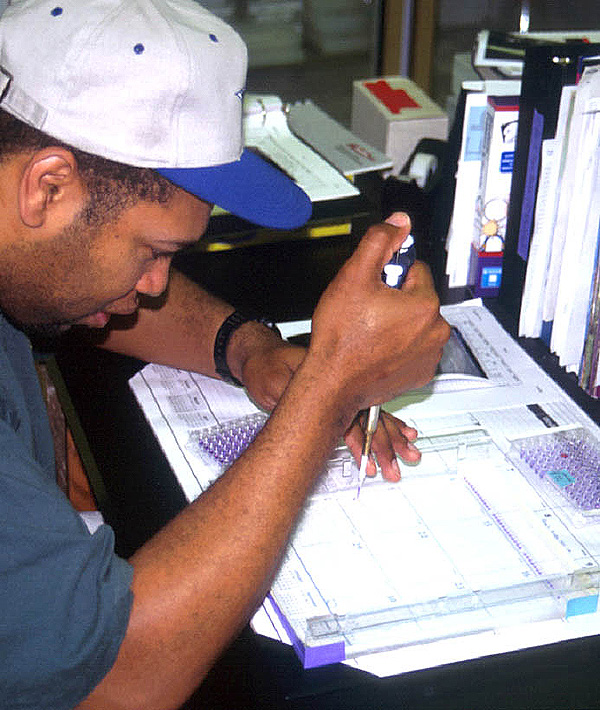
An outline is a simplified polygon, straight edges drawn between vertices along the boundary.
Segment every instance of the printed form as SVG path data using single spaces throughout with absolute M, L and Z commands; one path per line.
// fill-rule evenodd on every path
M 268 96 L 246 95 L 244 102 L 244 136 L 246 146 L 254 148 L 271 160 L 301 186 L 313 202 L 350 197 L 360 195 L 359 190 L 334 167 L 293 133 L 290 129 L 285 106 L 279 97 Z
M 357 468 L 343 444 L 338 447 L 305 506 L 269 596 L 252 621 L 256 631 L 292 643 L 305 668 L 340 661 L 383 676 L 600 632 L 600 616 L 597 612 L 600 550 L 600 429 L 531 360 L 478 302 L 442 308 L 443 315 L 458 332 L 481 375 L 441 373 L 429 386 L 388 403 L 384 407 L 418 429 L 422 460 L 416 465 L 401 464 L 403 481 L 390 485 L 379 476 L 368 480 L 356 499 Z M 249 443 L 267 418 L 239 388 L 187 372 L 149 365 L 131 379 L 131 385 L 189 501 L 202 493 Z M 284 335 L 293 334 L 293 324 L 283 324 Z

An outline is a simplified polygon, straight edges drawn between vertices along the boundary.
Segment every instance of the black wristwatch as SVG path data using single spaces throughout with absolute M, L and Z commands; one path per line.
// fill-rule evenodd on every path
M 231 384 L 242 387 L 243 385 L 231 372 L 227 363 L 226 356 L 227 347 L 232 334 L 242 325 L 247 322 L 254 321 L 261 323 L 280 335 L 279 328 L 272 322 L 265 318 L 246 315 L 238 311 L 235 311 L 227 317 L 220 327 L 215 338 L 214 349 L 214 361 L 216 371 L 223 380 Z

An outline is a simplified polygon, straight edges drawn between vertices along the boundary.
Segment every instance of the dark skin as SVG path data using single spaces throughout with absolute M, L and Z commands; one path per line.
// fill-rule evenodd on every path
M 200 683 L 214 662 L 251 616 L 269 588 L 294 523 L 317 476 L 339 438 L 345 436 L 357 457 L 363 440 L 355 419 L 360 411 L 430 381 L 450 331 L 441 316 L 429 272 L 423 264 L 414 264 L 401 291 L 386 288 L 379 277 L 383 266 L 406 237 L 411 226 L 405 215 L 397 214 L 387 223 L 372 227 L 321 298 L 314 315 L 309 350 L 288 346 L 264 326 L 250 322 L 237 331 L 226 353 L 230 367 L 256 401 L 273 410 L 269 421 L 247 452 L 209 489 L 132 556 L 134 603 L 127 631 L 114 667 L 79 708 L 93 710 L 136 708 L 148 710 L 179 707 Z M 87 195 L 70 152 L 53 148 L 16 156 L 0 164 L 0 244 L 5 270 L 0 282 L 0 303 L 7 314 L 23 320 L 35 312 L 37 324 L 75 322 L 104 327 L 113 314 L 131 313 L 137 306 L 137 294 L 156 296 L 166 288 L 171 255 L 175 250 L 196 240 L 206 226 L 211 206 L 179 190 L 167 206 L 140 203 L 124 212 L 118 219 L 89 234 L 76 221 Z M 219 325 L 233 308 L 205 293 L 178 274 L 173 274 L 162 309 L 140 309 L 133 327 L 109 329 L 104 346 L 149 360 L 214 375 L 212 344 Z M 411 443 L 415 431 L 387 415 L 373 445 L 386 479 L 400 478 L 394 451 L 409 461 L 420 456 Z M 61 239 L 80 233 L 80 247 L 63 256 Z M 24 286 L 33 276 L 39 281 L 33 302 Z

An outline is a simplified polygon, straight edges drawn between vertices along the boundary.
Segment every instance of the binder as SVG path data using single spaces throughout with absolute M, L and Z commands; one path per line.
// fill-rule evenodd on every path
M 554 137 L 557 124 L 561 93 L 564 86 L 575 85 L 585 63 L 600 56 L 600 44 L 569 43 L 562 45 L 547 45 L 527 49 L 523 68 L 518 130 L 508 215 L 503 266 L 503 278 L 499 296 L 500 303 L 511 313 L 519 317 L 531 236 L 540 168 L 542 141 Z

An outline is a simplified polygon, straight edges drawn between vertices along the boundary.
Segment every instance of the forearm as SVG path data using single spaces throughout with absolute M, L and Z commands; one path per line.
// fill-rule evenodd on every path
M 175 270 L 172 270 L 168 291 L 155 307 L 140 307 L 134 324 L 121 322 L 117 319 L 109 326 L 101 347 L 146 361 L 197 372 L 211 376 L 216 376 L 213 354 L 216 334 L 223 322 L 234 310 L 231 305 L 206 291 Z M 227 361 L 233 375 L 242 381 L 244 365 L 249 355 L 259 350 L 281 346 L 281 340 L 273 331 L 258 322 L 252 321 L 242 325 L 231 337 L 227 350 Z
M 277 390 L 283 394 L 267 425 L 246 452 L 214 485 L 134 556 L 134 603 L 130 623 L 115 666 L 82 708 L 175 708 L 198 683 L 267 591 L 302 504 L 325 460 L 358 411 L 430 380 L 450 331 L 439 314 L 439 305 L 427 270 L 420 264 L 413 265 L 400 292 L 382 284 L 380 272 L 408 231 L 408 220 L 396 217 L 397 222 L 372 228 L 322 297 L 314 314 L 311 344 L 307 355 L 298 352 L 284 367 L 296 374 Z M 253 368 L 252 357 L 242 367 L 249 380 Z
M 241 459 L 208 490 L 137 553 L 131 560 L 134 567 L 134 605 L 129 628 L 116 664 L 93 697 L 95 710 L 114 707 L 109 699 L 116 690 L 125 707 L 154 707 L 146 693 L 162 702 L 155 707 L 175 707 L 196 687 L 221 651 L 245 623 L 267 591 L 300 508 L 329 453 L 350 422 L 353 413 L 345 412 L 331 376 L 325 373 L 323 364 L 310 360 L 301 367 L 263 431 Z
M 122 322 L 113 317 L 102 344 L 107 349 L 147 361 L 174 366 L 207 374 L 214 374 L 213 351 L 214 337 L 223 320 L 233 311 L 233 307 L 199 287 L 177 271 L 172 269 L 168 289 L 156 305 L 146 304 L 138 309 L 134 323 Z

